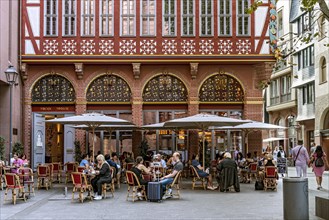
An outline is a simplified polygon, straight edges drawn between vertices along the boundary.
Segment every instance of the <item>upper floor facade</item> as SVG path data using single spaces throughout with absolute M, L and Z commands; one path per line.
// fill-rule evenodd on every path
M 254 0 L 60 0 L 22 0 L 22 50 L 23 60 L 36 59 L 53 56 L 57 57 L 64 56 L 96 56 L 114 59 L 125 59 L 125 57 L 155 57 L 159 58 L 175 56 L 179 57 L 190 56 L 197 57 L 201 59 L 222 57 L 226 59 L 233 59 L 231 55 L 235 55 L 234 59 L 241 57 L 267 58 L 272 59 L 271 51 L 276 43 L 276 20 L 275 0 L 264 1 L 255 13 L 248 14 L 247 9 Z

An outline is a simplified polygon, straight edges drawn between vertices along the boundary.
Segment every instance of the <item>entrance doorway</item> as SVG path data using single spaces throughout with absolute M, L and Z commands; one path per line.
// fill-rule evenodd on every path
M 74 152 L 75 128 L 70 125 L 65 125 L 45 122 L 50 119 L 66 117 L 73 114 L 43 113 L 33 113 L 32 134 L 32 150 L 33 154 L 32 161 L 32 167 L 36 168 L 39 164 L 57 162 L 64 163 L 74 161 Z

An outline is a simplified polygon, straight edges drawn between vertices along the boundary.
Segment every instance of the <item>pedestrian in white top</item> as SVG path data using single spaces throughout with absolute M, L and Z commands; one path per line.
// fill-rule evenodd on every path
M 309 155 L 306 148 L 303 146 L 303 142 L 304 141 L 300 140 L 298 141 L 298 145 L 293 148 L 292 151 L 292 156 L 295 163 L 297 175 L 297 177 L 307 177 L 307 165 L 309 164 L 310 158 L 309 160 Z

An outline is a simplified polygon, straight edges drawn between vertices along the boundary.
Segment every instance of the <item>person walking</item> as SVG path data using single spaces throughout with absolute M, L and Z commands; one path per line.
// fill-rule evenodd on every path
M 303 141 L 301 140 L 299 140 L 297 144 L 292 150 L 292 157 L 296 168 L 297 176 L 298 177 L 307 177 L 307 166 L 309 163 L 309 155 L 306 148 L 303 145 Z
M 314 175 L 315 173 L 317 185 L 317 190 L 323 189 L 322 188 L 321 183 L 322 185 L 322 179 L 323 173 L 325 170 L 325 165 L 329 166 L 328 161 L 326 155 L 323 151 L 321 146 L 317 146 L 315 151 L 312 155 L 311 157 L 310 164 L 312 164 Z
M 311 143 L 310 154 L 312 156 L 314 154 L 317 147 L 315 143 L 313 142 Z

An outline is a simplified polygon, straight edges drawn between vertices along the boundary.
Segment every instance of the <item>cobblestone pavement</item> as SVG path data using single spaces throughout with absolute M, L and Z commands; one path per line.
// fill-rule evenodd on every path
M 36 190 L 36 196 L 30 198 L 27 202 L 19 201 L 15 206 L 8 201 L 3 204 L 4 191 L 1 191 L 1 212 L 0 219 L 202 219 L 283 219 L 283 208 L 282 179 L 280 178 L 277 191 L 254 191 L 254 184 L 241 184 L 241 192 L 237 193 L 233 192 L 222 193 L 218 191 L 205 191 L 201 189 L 191 190 L 191 181 L 183 178 L 183 188 L 181 191 L 182 198 L 180 200 L 174 199 L 169 199 L 165 200 L 161 203 L 152 203 L 144 201 L 135 201 L 137 202 L 126 201 L 126 185 L 123 183 L 121 189 L 116 190 L 114 197 L 99 201 L 92 201 L 86 200 L 83 204 L 77 201 L 71 202 L 71 196 L 72 188 L 68 188 L 68 196 L 65 200 L 64 194 L 63 185 L 57 184 L 50 190 Z M 320 191 L 316 189 L 316 184 L 314 175 L 309 168 L 308 174 L 309 178 L 309 205 L 310 219 L 321 219 L 315 216 L 315 196 L 329 197 L 329 174 L 325 171 L 323 187 L 324 189 Z M 295 176 L 295 168 L 289 168 L 289 176 Z

